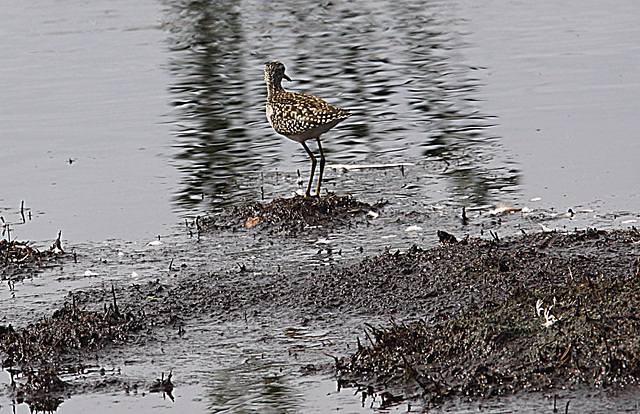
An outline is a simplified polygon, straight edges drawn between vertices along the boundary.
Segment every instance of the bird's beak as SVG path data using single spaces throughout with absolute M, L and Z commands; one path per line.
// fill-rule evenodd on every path
M 288 81 L 292 81 L 290 77 L 289 77 L 285 74 L 283 74 L 283 78 L 287 80 Z

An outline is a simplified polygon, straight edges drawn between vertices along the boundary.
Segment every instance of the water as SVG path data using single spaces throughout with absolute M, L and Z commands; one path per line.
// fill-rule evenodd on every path
M 170 202 L 171 190 L 178 174 L 167 164 L 171 149 L 171 138 L 162 116 L 167 112 L 166 90 L 169 77 L 163 66 L 166 61 L 160 18 L 162 6 L 153 2 L 104 1 L 83 3 L 38 1 L 24 3 L 3 1 L 0 19 L 2 66 L 0 74 L 2 131 L 0 213 L 10 222 L 20 222 L 18 214 L 21 201 L 32 211 L 33 223 L 15 228 L 15 235 L 21 239 L 52 240 L 60 229 L 68 240 L 103 240 L 109 238 L 129 238 L 162 233 L 175 218 Z
M 636 41 L 640 36 L 640 29 L 636 23 L 640 13 L 638 4 L 631 2 L 619 2 L 604 9 L 598 1 L 571 1 L 558 3 L 528 2 L 506 3 L 494 8 L 491 2 L 460 4 L 462 13 L 468 16 L 465 26 L 471 46 L 464 51 L 467 60 L 481 67 L 483 110 L 498 117 L 493 133 L 499 136 L 504 148 L 517 162 L 522 177 L 520 194 L 525 198 L 540 197 L 559 207 L 593 202 L 606 211 L 622 210 L 638 211 L 640 192 L 633 182 L 640 174 L 640 167 L 636 160 L 640 150 L 637 134 L 640 123 L 638 112 L 640 101 L 640 44 Z
M 21 200 L 32 213 L 34 224 L 15 228 L 18 237 L 49 241 L 61 228 L 70 240 L 147 237 L 168 232 L 174 222 L 238 200 L 287 195 L 296 189 L 297 169 L 306 177 L 309 160 L 298 144 L 275 135 L 264 119 L 263 62 L 282 60 L 295 81 L 284 86 L 294 91 L 314 93 L 354 112 L 354 116 L 324 137 L 329 164 L 372 162 L 411 162 L 424 180 L 412 189 L 415 197 L 481 207 L 501 201 L 524 203 L 532 197 L 542 197 L 546 206 L 564 208 L 589 205 L 607 211 L 638 210 L 640 196 L 632 181 L 640 172 L 636 161 L 639 99 L 637 4 L 623 1 L 601 14 L 598 3 L 571 2 L 555 5 L 527 2 L 509 5 L 468 2 L 358 2 L 300 5 L 296 2 L 150 2 L 105 1 L 71 5 L 42 1 L 23 4 L 8 2 L 3 8 L 2 133 L 0 212 L 12 223 L 20 223 L 19 210 Z M 361 182 L 343 189 L 372 198 L 371 182 Z M 342 190 L 341 183 L 328 173 L 329 189 Z M 276 171 L 292 176 L 285 183 L 273 177 Z
M 264 118 L 265 89 L 262 78 L 264 61 L 280 60 L 289 66 L 288 74 L 297 81 L 284 86 L 296 91 L 319 94 L 336 105 L 352 109 L 354 117 L 326 137 L 325 149 L 330 163 L 387 162 L 410 162 L 422 165 L 436 164 L 441 172 L 448 162 L 452 165 L 444 175 L 451 184 L 450 190 L 477 203 L 486 203 L 491 198 L 487 192 L 517 186 L 519 174 L 508 160 L 492 165 L 499 142 L 487 132 L 494 118 L 475 104 L 479 82 L 474 72 L 463 60 L 459 51 L 465 41 L 460 33 L 450 31 L 460 20 L 451 6 L 441 3 L 423 5 L 374 3 L 364 1 L 345 4 L 326 3 L 319 5 L 300 6 L 295 2 L 272 3 L 246 2 L 240 8 L 232 3 L 220 5 L 219 10 L 203 12 L 191 4 L 179 3 L 170 7 L 166 16 L 172 50 L 170 69 L 176 80 L 171 89 L 176 112 L 179 168 L 183 173 L 177 200 L 181 206 L 204 204 L 207 208 L 243 196 L 254 199 L 259 193 L 258 173 L 275 169 L 290 172 L 300 169 L 306 174 L 308 167 L 307 156 L 298 144 L 274 135 Z M 199 194 L 211 195 L 203 201 Z M 430 191 L 417 188 L 417 193 Z
M 298 187 L 297 169 L 306 181 L 309 160 L 299 144 L 275 135 L 264 118 L 265 89 L 261 73 L 265 61 L 281 60 L 295 81 L 284 85 L 289 90 L 316 94 L 333 104 L 350 109 L 355 115 L 322 138 L 329 165 L 364 163 L 408 163 L 405 177 L 396 169 L 387 172 L 327 170 L 325 187 L 339 193 L 351 193 L 368 202 L 387 197 L 400 209 L 423 209 L 433 205 L 481 210 L 499 202 L 539 208 L 595 210 L 583 214 L 585 227 L 602 217 L 617 225 L 636 222 L 640 208 L 638 180 L 640 84 L 639 3 L 629 0 L 606 5 L 595 1 L 536 2 L 448 1 L 332 1 L 304 4 L 294 1 L 149 1 L 99 0 L 88 2 L 0 1 L 0 215 L 11 224 L 12 237 L 50 243 L 60 229 L 70 245 L 120 264 L 93 280 L 82 277 L 90 262 L 25 281 L 15 299 L 5 286 L 0 292 L 1 316 L 24 322 L 55 306 L 68 291 L 126 280 L 133 270 L 145 278 L 167 270 L 163 256 L 141 263 L 134 258 L 155 235 L 174 236 L 181 220 L 236 202 L 289 195 Z M 193 377 L 180 379 L 177 404 L 158 396 L 82 395 L 66 400 L 59 412 L 76 412 L 100 405 L 106 413 L 115 405 L 125 411 L 173 409 L 216 412 L 241 405 L 246 412 L 283 409 L 319 413 L 328 406 L 350 412 L 373 412 L 348 392 L 337 393 L 330 378 L 304 378 L 286 369 L 288 355 L 273 350 L 289 346 L 284 324 L 269 323 L 276 337 L 275 345 L 253 345 L 257 331 L 241 331 L 228 346 L 235 352 L 199 347 L 180 360 Z M 161 360 L 159 350 L 145 350 L 147 360 L 125 374 L 147 378 L 152 366 L 156 376 L 175 367 Z M 302 342 L 311 350 L 306 361 L 323 361 L 322 342 L 311 331 Z M 500 402 L 495 411 L 509 412 L 520 405 L 550 408 L 549 401 L 520 400 Z M 238 331 L 203 320 L 195 342 L 204 341 L 211 330 Z M 348 320 L 339 329 L 340 335 L 360 329 L 362 320 Z M 379 251 L 379 245 L 364 238 L 368 254 Z M 275 355 L 268 362 L 259 357 L 266 349 Z M 0 412 L 9 412 L 10 404 L 0 398 Z M 334 354 L 346 354 L 349 350 L 333 347 Z M 477 407 L 454 406 L 460 413 Z M 114 259 L 119 251 L 128 252 L 124 259 Z M 304 254 L 317 249 L 311 241 Z M 266 377 L 251 375 L 257 371 L 268 372 Z

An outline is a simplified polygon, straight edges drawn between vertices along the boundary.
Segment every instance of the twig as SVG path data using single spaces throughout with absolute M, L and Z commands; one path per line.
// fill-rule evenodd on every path
M 54 247 L 60 251 L 60 253 L 64 253 L 64 252 L 61 245 L 61 229 L 58 234 L 57 238 L 55 242 Z
M 441 159 L 445 162 L 446 166 L 446 167 L 442 172 L 442 173 L 446 172 L 449 168 L 450 167 L 450 163 L 444 158 Z
M 370 343 L 371 343 L 372 347 L 375 347 L 375 345 L 373 341 L 368 333 L 366 329 L 365 328 L 364 332 L 366 336 Z
M 415 380 L 425 392 L 429 392 L 426 385 L 422 383 L 419 379 L 420 375 L 430 380 L 433 384 L 435 388 L 438 395 L 442 395 L 441 391 L 440 386 L 437 381 L 430 377 L 426 376 L 421 373 L 414 367 L 412 365 L 406 358 L 404 354 L 401 354 L 401 356 L 406 365 L 410 370 L 414 372 L 415 376 L 414 378 Z
M 115 314 L 119 314 L 118 308 L 116 300 L 116 296 L 115 289 L 114 285 L 112 285 L 112 291 L 113 303 L 113 307 Z

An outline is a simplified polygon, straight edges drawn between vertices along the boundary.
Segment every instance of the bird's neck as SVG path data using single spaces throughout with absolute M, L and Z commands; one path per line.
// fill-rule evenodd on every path
M 268 84 L 267 82 L 268 97 L 269 99 L 279 92 L 284 92 L 284 90 L 281 84 L 281 82 L 269 82 Z

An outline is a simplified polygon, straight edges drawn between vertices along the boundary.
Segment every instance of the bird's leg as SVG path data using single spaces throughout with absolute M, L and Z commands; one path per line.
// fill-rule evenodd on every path
M 312 162 L 311 167 L 310 175 L 308 185 L 305 194 L 306 197 L 310 197 L 310 191 L 314 174 L 317 162 L 315 157 L 308 147 L 304 142 L 300 142 L 310 157 Z
M 320 167 L 317 186 L 316 192 L 316 196 L 320 197 L 320 191 L 323 174 L 323 172 L 325 164 L 325 158 L 319 137 L 316 137 L 317 146 L 318 146 L 320 153 Z

